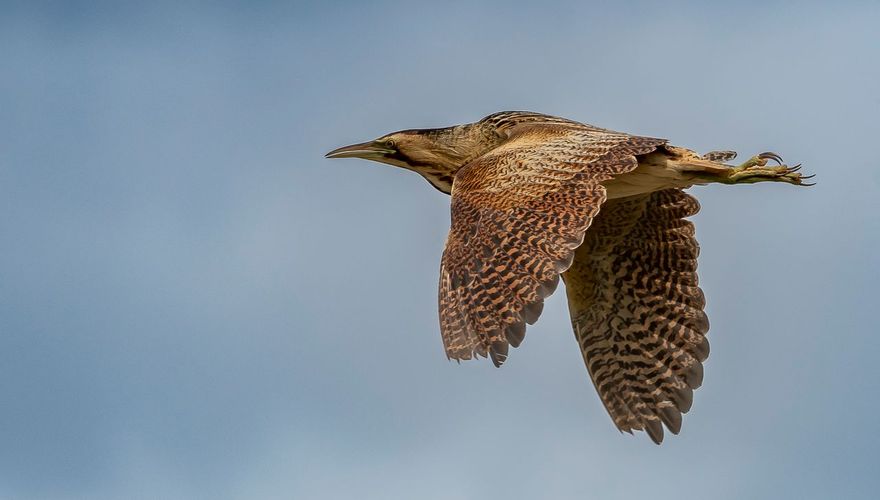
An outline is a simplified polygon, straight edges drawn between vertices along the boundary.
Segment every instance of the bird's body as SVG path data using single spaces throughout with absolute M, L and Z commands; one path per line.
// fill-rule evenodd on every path
M 696 184 L 777 181 L 801 185 L 803 177 L 772 153 L 759 154 L 736 168 L 721 163 L 736 155 L 723 151 L 700 155 L 655 138 L 634 136 L 539 113 L 502 111 L 471 124 L 445 128 L 402 131 L 328 153 L 327 157 L 356 157 L 370 159 L 413 170 L 452 198 L 452 223 L 441 265 L 439 302 L 441 332 L 448 357 L 458 360 L 487 355 L 499 367 L 524 338 L 525 326 L 538 320 L 545 298 L 554 291 L 561 275 L 565 282 L 573 328 L 592 379 L 610 416 L 621 431 L 645 430 L 657 444 L 663 439 L 663 425 L 678 434 L 682 415 L 691 407 L 692 391 L 702 383 L 702 363 L 708 355 L 706 304 L 697 282 L 696 263 L 698 248 L 691 223 L 683 219 L 698 212 L 698 202 L 680 189 Z M 781 165 L 767 166 L 768 159 Z

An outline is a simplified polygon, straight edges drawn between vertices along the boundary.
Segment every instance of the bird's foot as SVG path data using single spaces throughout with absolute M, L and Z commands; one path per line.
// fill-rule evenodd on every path
M 814 177 L 814 175 L 805 176 L 798 172 L 801 168 L 801 164 L 791 167 L 784 164 L 780 156 L 771 152 L 766 152 L 754 156 L 740 165 L 732 168 L 727 172 L 726 182 L 732 184 L 748 184 L 769 181 L 784 182 L 795 185 L 808 186 L 814 185 L 814 183 L 807 183 L 803 181 Z M 774 161 L 778 165 L 768 166 L 770 160 Z

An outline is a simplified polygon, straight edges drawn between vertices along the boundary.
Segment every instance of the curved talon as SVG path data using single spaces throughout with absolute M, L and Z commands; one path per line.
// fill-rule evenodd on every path
M 810 174 L 812 175 L 800 176 L 799 175 L 798 182 L 799 180 L 799 185 L 804 186 L 813 186 L 817 183 L 809 183 L 803 182 L 804 180 L 814 178 L 816 174 Z
M 802 164 L 798 164 L 794 166 L 789 168 L 789 173 L 793 173 L 799 171 L 801 168 Z
M 781 157 L 777 154 L 772 152 L 764 152 L 757 155 L 757 157 L 763 159 L 769 159 L 773 160 L 779 164 L 779 165 L 783 165 L 783 161 Z

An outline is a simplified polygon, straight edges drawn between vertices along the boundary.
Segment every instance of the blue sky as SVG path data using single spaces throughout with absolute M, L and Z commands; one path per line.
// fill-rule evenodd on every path
M 469 499 L 474 498 L 875 498 L 878 487 L 878 296 L 880 233 L 880 171 L 876 158 L 880 70 L 879 7 L 876 2 L 802 3 L 797 2 L 562 4 L 435 2 L 196 4 L 7 4 L 0 19 L 0 395 L 0 499 L 257 498 Z M 633 133 L 662 137 L 699 151 L 734 148 L 744 156 L 769 149 L 819 175 L 812 190 L 777 185 L 696 187 L 703 209 L 695 219 L 702 250 L 700 269 L 712 326 L 706 376 L 680 434 L 657 448 L 645 435 L 619 435 L 589 382 L 569 326 L 563 293 L 551 298 L 540 321 L 501 370 L 487 362 L 449 363 L 443 354 L 436 317 L 437 269 L 449 221 L 448 200 L 415 175 L 368 162 L 324 160 L 325 151 L 398 129 L 452 125 L 507 108 L 541 111 Z

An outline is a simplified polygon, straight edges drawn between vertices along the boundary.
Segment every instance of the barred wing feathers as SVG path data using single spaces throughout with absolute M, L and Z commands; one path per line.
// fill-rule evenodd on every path
M 704 312 L 705 300 L 696 275 L 698 248 L 692 223 L 682 218 L 698 213 L 699 205 L 695 199 L 677 188 L 608 201 L 586 235 L 583 245 L 578 248 L 573 264 L 564 276 L 573 327 L 591 378 L 614 423 L 622 431 L 645 430 L 658 445 L 663 439 L 663 423 L 675 435 L 681 427 L 681 415 L 691 408 L 693 390 L 701 386 L 703 375 L 702 362 L 708 357 L 709 345 L 705 336 L 710 325 Z
M 457 171 L 452 187 L 451 226 L 441 264 L 439 290 L 440 327 L 447 357 L 458 360 L 489 356 L 498 367 L 506 360 L 510 346 L 518 346 L 524 338 L 526 325 L 536 322 L 543 306 L 543 300 L 555 290 L 560 275 L 570 267 L 587 230 L 606 198 L 605 189 L 601 183 L 615 175 L 633 170 L 637 165 L 636 155 L 646 154 L 665 144 L 666 140 L 632 136 L 573 123 L 526 123 L 510 126 L 507 141 Z

